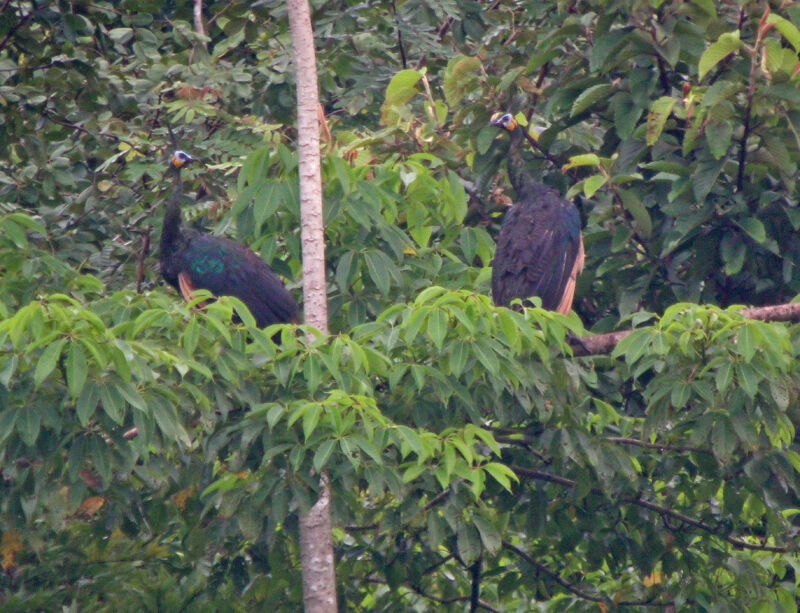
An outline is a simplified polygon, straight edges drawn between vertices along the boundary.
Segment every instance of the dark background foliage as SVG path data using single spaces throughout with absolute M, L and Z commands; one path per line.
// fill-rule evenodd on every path
M 186 172 L 185 221 L 249 244 L 300 294 L 300 258 L 292 56 L 282 2 L 213 2 L 202 5 L 205 36 L 197 34 L 191 3 L 5 1 L 0 3 L 0 557 L 2 610 L 297 610 L 300 604 L 296 514 L 314 498 L 314 470 L 332 474 L 340 608 L 356 610 L 587 610 L 648 607 L 687 611 L 796 611 L 797 408 L 797 329 L 781 324 L 749 322 L 722 306 L 787 302 L 799 292 L 796 188 L 800 110 L 798 8 L 760 3 L 471 1 L 313 2 L 322 106 L 330 136 L 322 139 L 332 337 L 308 345 L 287 330 L 279 347 L 264 333 L 231 322 L 233 300 L 193 312 L 158 277 L 155 248 L 170 184 L 165 178 L 166 159 L 177 145 L 207 162 Z M 513 196 L 503 170 L 508 141 L 487 124 L 497 110 L 517 112 L 551 157 L 528 151 L 535 174 L 577 203 L 583 222 L 587 257 L 572 318 L 492 308 L 487 298 L 495 234 Z M 564 335 L 582 327 L 596 331 L 639 326 L 611 357 L 565 358 Z

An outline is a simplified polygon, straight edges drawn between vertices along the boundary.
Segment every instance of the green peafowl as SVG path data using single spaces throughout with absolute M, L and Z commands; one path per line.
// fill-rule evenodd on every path
M 300 321 L 297 303 L 279 278 L 263 260 L 248 248 L 225 238 L 206 234 L 181 224 L 181 203 L 183 192 L 181 169 L 198 160 L 185 152 L 178 150 L 171 156 L 170 167 L 174 180 L 174 188 L 165 212 L 160 243 L 160 266 L 162 275 L 167 282 L 178 290 L 187 301 L 191 300 L 194 289 L 205 289 L 218 296 L 228 295 L 238 297 L 249 309 L 260 328 L 276 323 L 296 323 Z

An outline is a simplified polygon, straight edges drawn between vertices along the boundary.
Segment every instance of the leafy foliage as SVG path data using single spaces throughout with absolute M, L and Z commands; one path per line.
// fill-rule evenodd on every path
M 681 610 L 795 610 L 798 591 L 796 549 L 800 458 L 796 441 L 798 332 L 793 326 L 743 320 L 735 305 L 785 301 L 797 294 L 797 77 L 800 15 L 793 5 L 766 10 L 758 3 L 588 3 L 406 1 L 314 3 L 322 98 L 327 120 L 323 165 L 330 307 L 334 334 L 305 341 L 303 325 L 257 330 L 241 302 L 228 298 L 185 306 L 159 279 L 151 251 L 170 184 L 162 179 L 167 155 L 178 144 L 208 162 L 185 173 L 196 202 L 184 215 L 250 245 L 299 292 L 300 257 L 297 161 L 293 149 L 293 80 L 285 11 L 279 3 L 212 2 L 204 6 L 205 35 L 194 30 L 191 3 L 11 2 L 0 11 L 0 471 L 0 609 L 7 610 L 297 610 L 300 604 L 297 514 L 314 500 L 320 470 L 331 475 L 341 608 L 357 610 L 589 610 L 652 606 Z M 588 267 L 579 282 L 576 316 L 494 308 L 487 297 L 495 233 L 507 203 L 502 167 L 506 141 L 486 124 L 501 109 L 515 112 L 558 166 L 531 151 L 530 163 L 544 181 L 577 200 L 583 217 Z M 636 326 L 611 356 L 572 359 L 566 335 L 584 333 L 583 325 L 595 331 Z

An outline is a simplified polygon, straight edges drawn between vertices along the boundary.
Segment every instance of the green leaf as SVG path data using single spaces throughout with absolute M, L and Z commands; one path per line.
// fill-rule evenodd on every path
M 155 407 L 152 412 L 156 423 L 166 439 L 174 442 L 181 443 L 186 446 L 191 445 L 191 440 L 187 433 L 179 421 L 174 407 L 167 405 Z
M 664 96 L 652 103 L 647 119 L 646 140 L 647 145 L 652 146 L 658 142 L 667 120 L 678 101 L 674 97 Z
M 191 318 L 187 324 L 182 335 L 182 343 L 184 350 L 189 357 L 195 352 L 200 335 L 200 329 L 196 318 Z
M 0 371 L 0 384 L 6 387 L 9 387 L 11 379 L 16 371 L 19 359 L 16 354 L 12 354 L 7 360 Z
M 349 289 L 352 267 L 356 251 L 349 250 L 340 257 L 336 267 L 335 278 L 340 291 L 346 293 Z
M 3 222 L 2 226 L 5 233 L 19 249 L 23 249 L 27 248 L 28 242 L 24 232 L 21 227 L 9 219 L 7 217 Z
M 37 440 L 41 425 L 41 415 L 38 408 L 31 406 L 22 409 L 17 412 L 16 429 L 25 445 L 32 447 Z
M 567 163 L 562 168 L 562 172 L 573 168 L 589 166 L 599 166 L 601 163 L 600 157 L 592 153 L 587 154 L 581 154 L 570 157 Z
M 730 459 L 737 446 L 738 438 L 733 431 L 727 417 L 722 416 L 715 421 L 711 437 L 711 447 L 715 456 L 724 462 Z
M 693 194 L 698 202 L 703 202 L 716 182 L 722 169 L 725 160 L 704 159 L 698 162 L 692 175 L 692 188 Z
M 753 326 L 746 323 L 740 329 L 736 337 L 736 347 L 737 351 L 743 358 L 747 364 L 751 361 L 755 354 L 757 342 Z
M 448 363 L 451 373 L 456 377 L 460 377 L 464 371 L 467 362 L 468 350 L 466 342 L 459 340 L 449 345 L 449 356 Z
M 53 371 L 61 354 L 61 352 L 67 340 L 66 338 L 62 338 L 50 344 L 42 353 L 36 366 L 34 376 L 34 385 L 37 389 L 43 382 Z
M 74 398 L 78 397 L 81 393 L 85 384 L 88 372 L 88 366 L 84 352 L 81 346 L 78 342 L 71 342 L 68 350 L 66 362 L 66 372 L 68 387 L 71 396 Z
M 748 364 L 737 364 L 735 368 L 736 370 L 737 379 L 742 389 L 751 399 L 755 398 L 758 391 L 759 377 L 753 368 Z
M 318 403 L 308 403 L 304 409 L 302 424 L 304 437 L 307 441 L 315 431 L 323 412 L 322 406 Z
M 79 398 L 76 403 L 76 414 L 80 424 L 85 427 L 89 422 L 95 413 L 100 397 L 100 392 L 97 385 L 91 382 L 84 386 Z
M 385 102 L 386 106 L 402 105 L 408 102 L 419 93 L 418 83 L 422 78 L 422 73 L 416 70 L 407 69 L 399 72 L 392 78 L 387 88 L 385 98 Z
M 14 431 L 17 419 L 20 413 L 26 409 L 16 409 L 5 407 L 0 407 L 0 445 L 2 445 L 5 441 Z
M 619 189 L 618 194 L 625 210 L 632 216 L 638 234 L 645 239 L 649 239 L 652 234 L 652 220 L 648 211 L 633 191 Z
M 715 381 L 717 388 L 721 393 L 727 390 L 733 380 L 733 365 L 730 361 L 726 361 L 722 362 L 715 375 Z
M 499 362 L 490 345 L 485 339 L 477 339 L 472 346 L 473 351 L 480 362 L 489 373 L 495 376 L 499 373 Z
M 388 295 L 390 288 L 390 272 L 387 263 L 388 257 L 382 252 L 375 250 L 371 250 L 364 253 L 364 258 L 370 277 L 383 296 Z
M 767 24 L 775 24 L 775 27 L 792 47 L 796 53 L 800 53 L 800 31 L 793 23 L 774 13 L 771 13 L 767 19 Z
M 442 83 L 442 89 L 447 103 L 452 109 L 460 104 L 467 92 L 472 91 L 477 84 L 482 67 L 481 61 L 476 57 L 469 57 L 462 55 L 457 55 L 449 60 L 444 72 Z M 510 71 L 509 79 L 513 80 L 520 71 Z
M 724 59 L 729 55 L 739 50 L 742 45 L 739 35 L 739 31 L 738 30 L 728 33 L 723 33 L 716 42 L 712 43 L 703 53 L 699 61 L 698 68 L 698 81 L 702 81 L 707 74 L 711 70 Z
M 457 528 L 457 543 L 459 556 L 463 564 L 469 565 L 477 560 L 481 552 L 481 541 L 476 529 L 471 525 L 464 523 L 460 523 Z
M 336 441 L 333 439 L 328 439 L 320 445 L 314 455 L 312 463 L 316 471 L 321 472 L 325 468 L 330 457 L 336 445 Z
M 716 21 L 717 17 L 716 7 L 714 1 L 715 0 L 692 0 L 692 4 L 696 5 L 715 21 Z
M 493 462 L 483 465 L 483 469 L 496 481 L 505 489 L 510 492 L 512 491 L 512 481 L 519 482 L 519 479 L 512 469 L 504 464 Z
M 498 530 L 490 521 L 476 513 L 472 518 L 473 523 L 477 529 L 484 547 L 490 554 L 495 555 L 500 549 L 502 545 L 502 537 Z
M 447 313 L 441 308 L 434 308 L 428 317 L 426 333 L 436 347 L 438 351 L 442 350 L 443 344 L 448 331 L 448 320 Z
M 108 36 L 116 43 L 120 44 L 124 44 L 130 41 L 134 37 L 134 32 L 132 28 L 126 27 L 122 27 L 118 28 L 113 28 L 108 32 Z
M 593 175 L 584 180 L 583 186 L 583 190 L 586 198 L 592 198 L 597 191 L 608 181 L 607 177 L 600 175 Z
M 766 229 L 762 221 L 754 217 L 747 217 L 738 221 L 738 225 L 756 242 L 759 244 L 764 244 L 767 239 Z
M 495 140 L 498 136 L 498 130 L 495 126 L 488 125 L 481 128 L 476 138 L 476 151 L 482 155 L 488 151 Z
M 582 113 L 599 102 L 609 97 L 614 91 L 614 86 L 609 84 L 601 84 L 590 87 L 583 91 L 573 103 L 570 113 L 570 117 L 574 117 Z
M 123 425 L 124 417 L 125 401 L 115 382 L 107 382 L 100 385 L 100 399 L 105 413 L 115 422 L 119 425 Z
M 622 92 L 615 95 L 611 104 L 614 114 L 614 123 L 617 132 L 622 139 L 628 139 L 632 136 L 645 108 L 633 98 L 629 93 Z
M 705 130 L 705 135 L 711 154 L 715 159 L 719 159 L 726 155 L 732 141 L 733 131 L 732 123 L 725 121 L 719 122 L 711 122 L 706 125 Z

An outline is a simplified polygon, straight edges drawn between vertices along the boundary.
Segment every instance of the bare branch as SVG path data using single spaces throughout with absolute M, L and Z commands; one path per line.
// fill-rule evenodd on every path
M 650 443 L 637 439 L 625 437 L 608 437 L 604 440 L 615 443 L 665 451 L 690 452 L 704 454 L 709 454 L 713 453 L 709 450 L 699 448 L 680 446 L 675 446 L 666 444 Z
M 550 570 L 545 566 L 537 561 L 531 556 L 517 547 L 503 540 L 502 547 L 517 555 L 540 572 L 548 577 L 568 591 L 585 600 L 593 602 L 606 603 L 610 602 L 610 598 L 594 595 L 589 593 L 576 587 L 563 579 L 556 573 Z M 651 599 L 638 601 L 622 601 L 614 603 L 618 606 L 638 606 L 665 607 L 671 605 L 673 601 L 667 602 L 659 601 L 654 598 Z
M 624 497 L 619 500 L 659 513 L 663 517 L 676 520 L 708 533 L 717 535 L 736 548 L 779 553 L 786 553 L 799 550 L 797 546 L 775 546 L 752 543 L 729 535 L 721 535 L 718 528 L 714 526 L 663 506 L 640 498 Z M 532 479 L 554 483 L 572 489 L 576 487 L 576 482 L 572 480 L 558 476 L 517 466 L 509 467 L 518 474 Z M 603 495 L 603 491 L 598 488 L 593 488 L 591 492 Z
M 462 596 L 449 598 L 440 598 L 427 593 L 420 587 L 416 585 L 412 585 L 411 588 L 419 595 L 434 602 L 445 605 L 454 604 L 464 602 L 470 602 L 470 598 Z M 499 611 L 483 601 L 479 601 L 478 606 L 480 609 L 488 611 L 491 613 L 499 613 Z
M 620 341 L 634 331 L 632 330 L 624 330 L 611 333 L 581 338 L 582 346 L 576 342 L 573 346 L 573 355 L 577 357 L 589 355 L 610 354 Z M 744 318 L 762 321 L 779 322 L 787 322 L 800 321 L 800 302 L 745 309 L 739 312 Z
M 482 565 L 482 559 L 480 558 L 470 567 L 471 577 L 470 613 L 477 613 L 480 606 L 480 589 Z
M 139 253 L 137 268 L 137 293 L 142 293 L 142 286 L 144 278 L 144 263 L 149 251 L 151 239 L 150 236 L 152 230 L 152 226 L 148 225 L 143 233 L 142 242 L 142 246 Z
M 19 22 L 12 27 L 10 29 L 4 38 L 0 42 L 0 52 L 5 48 L 17 31 L 21 28 L 30 20 L 33 15 L 33 10 L 22 17 Z
M 535 560 L 529 555 L 517 547 L 506 541 L 502 541 L 502 547 L 514 553 L 538 571 L 551 579 L 566 590 L 585 600 L 596 602 L 608 602 L 607 598 L 602 597 L 590 594 L 574 586 L 560 577 L 558 574 L 550 570 L 545 566 Z

